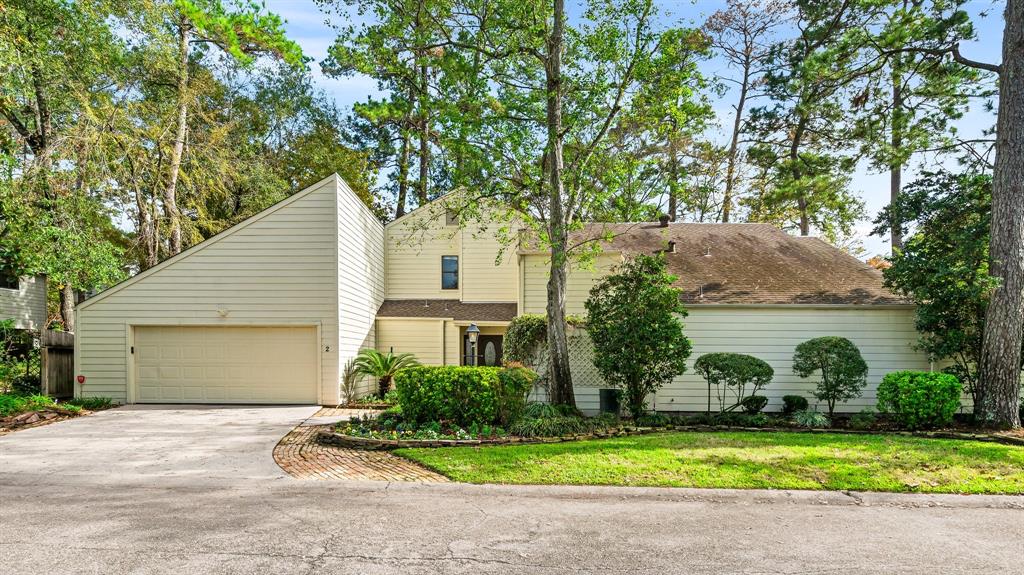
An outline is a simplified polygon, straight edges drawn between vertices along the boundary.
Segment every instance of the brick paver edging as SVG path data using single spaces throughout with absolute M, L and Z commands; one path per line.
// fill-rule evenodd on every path
M 835 429 L 816 429 L 777 427 L 749 427 L 706 425 L 688 426 L 670 426 L 655 428 L 623 428 L 590 434 L 542 438 L 509 437 L 477 440 L 428 440 L 406 439 L 398 440 L 371 438 L 343 434 L 327 429 L 320 430 L 316 438 L 319 443 L 358 450 L 383 451 L 405 448 L 429 448 L 521 444 L 552 443 L 631 436 L 660 432 L 681 431 L 685 432 L 730 431 L 809 433 L 827 433 L 853 435 L 893 435 L 939 439 L 969 440 L 993 442 L 1024 447 L 1024 438 L 994 434 L 976 434 L 942 431 L 882 431 Z
M 274 460 L 284 471 L 296 479 L 425 482 L 448 482 L 447 478 L 410 461 L 388 453 L 350 449 L 318 444 L 316 436 L 324 427 L 310 426 L 299 426 L 287 434 L 273 450 Z

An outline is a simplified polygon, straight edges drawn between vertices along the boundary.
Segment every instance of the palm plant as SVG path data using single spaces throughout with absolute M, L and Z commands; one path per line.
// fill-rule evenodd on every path
M 383 398 L 390 389 L 392 379 L 399 372 L 404 369 L 420 365 L 412 353 L 403 353 L 395 354 L 389 351 L 385 354 L 373 349 L 365 349 L 360 351 L 355 360 L 355 368 L 358 373 L 378 378 L 380 397 Z

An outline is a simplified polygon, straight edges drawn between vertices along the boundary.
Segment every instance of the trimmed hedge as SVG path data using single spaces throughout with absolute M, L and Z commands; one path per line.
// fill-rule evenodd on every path
M 963 389 L 958 379 L 951 374 L 936 372 L 898 371 L 887 374 L 879 385 L 877 393 L 879 410 L 893 415 L 895 421 L 904 427 L 913 430 L 940 427 L 950 424 L 954 415 L 959 408 Z
M 407 421 L 422 423 L 434 421 L 447 422 L 464 427 L 472 425 L 507 425 L 518 418 L 525 405 L 527 395 L 537 375 L 533 371 L 523 368 L 478 367 L 466 366 L 422 366 L 404 369 L 395 376 L 394 381 L 403 415 Z

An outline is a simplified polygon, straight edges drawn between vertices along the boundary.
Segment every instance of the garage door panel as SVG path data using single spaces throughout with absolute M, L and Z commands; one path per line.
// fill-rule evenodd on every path
M 317 352 L 316 329 L 311 327 L 159 327 L 137 326 L 135 330 L 137 402 L 240 403 L 316 403 L 318 398 L 317 387 Z

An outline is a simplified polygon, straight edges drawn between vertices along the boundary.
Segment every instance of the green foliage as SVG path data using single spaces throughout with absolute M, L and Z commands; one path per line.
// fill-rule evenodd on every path
M 793 414 L 798 411 L 808 410 L 809 402 L 805 397 L 796 395 L 786 395 L 782 397 L 783 403 L 783 414 L 788 416 Z
M 560 415 L 551 417 L 527 418 L 521 418 L 509 426 L 509 433 L 514 436 L 523 437 L 555 437 L 588 434 L 600 431 L 605 431 L 615 426 L 617 422 L 614 418 L 600 417 L 592 418 Z
M 741 400 L 740 404 L 745 413 L 751 415 L 755 415 L 761 412 L 768 403 L 768 397 L 757 395 L 751 395 Z
M 464 427 L 473 424 L 504 425 L 518 417 L 525 405 L 527 394 L 537 374 L 523 368 L 510 368 L 455 366 L 432 366 L 428 367 L 410 367 L 399 372 L 395 377 L 395 383 L 404 415 L 410 422 L 443 421 Z
M 536 348 L 544 342 L 547 336 L 547 320 L 544 315 L 536 314 L 523 314 L 514 318 L 509 324 L 503 340 L 503 358 L 507 361 L 528 364 L 534 355 Z
M 106 397 L 80 397 L 78 398 L 74 398 L 63 401 L 60 405 L 65 406 L 75 406 L 92 411 L 107 409 L 113 406 L 112 398 Z
M 869 408 L 866 408 L 850 417 L 849 424 L 849 428 L 856 430 L 869 430 L 876 424 L 877 418 L 876 414 Z
M 0 394 L 0 417 L 5 417 L 29 411 L 37 411 L 57 406 L 54 400 L 46 396 L 38 395 Z
M 979 365 L 985 318 L 990 293 L 997 281 L 989 275 L 989 230 L 991 222 L 991 175 L 978 173 L 929 172 L 905 188 L 899 199 L 878 216 L 874 233 L 882 235 L 891 229 L 891 221 L 899 222 L 899 232 L 904 235 L 912 224 L 915 231 L 905 242 L 904 248 L 891 257 L 892 266 L 883 272 L 886 286 L 915 303 L 915 327 L 921 335 L 917 345 L 935 362 L 952 361 L 948 371 L 959 378 L 977 406 L 980 400 L 977 369 Z
M 952 422 L 953 417 L 959 408 L 963 389 L 958 379 L 951 374 L 930 372 L 899 371 L 886 374 L 879 386 L 877 393 L 879 410 L 892 415 L 894 419 L 900 426 L 910 429 L 920 429 L 942 427 Z
M 831 336 L 811 339 L 798 345 L 793 356 L 793 372 L 803 378 L 809 377 L 816 372 L 820 372 L 820 379 L 814 394 L 816 398 L 827 403 L 829 416 L 833 414 L 836 403 L 859 397 L 867 382 L 868 367 L 856 346 L 846 338 Z
M 718 352 L 702 355 L 695 363 L 694 370 L 708 382 L 708 409 L 710 413 L 711 401 L 711 386 L 716 386 L 720 412 L 734 408 L 743 402 L 748 384 L 752 387 L 751 394 L 755 394 L 772 380 L 774 371 L 769 364 L 755 357 L 743 354 Z M 736 400 L 727 406 L 727 396 L 730 388 Z
M 31 395 L 40 392 L 40 352 L 32 347 L 32 335 L 24 330 L 15 330 L 13 318 L 0 321 L 0 393 L 13 393 L 23 395 Z
M 811 429 L 818 428 L 825 428 L 831 425 L 830 417 L 817 411 L 809 410 L 802 410 L 794 413 L 792 417 L 793 422 L 798 426 Z
M 623 264 L 613 273 L 605 277 L 592 288 L 585 304 L 588 314 L 588 332 L 594 344 L 594 363 L 607 385 L 623 390 L 626 407 L 635 419 L 646 411 L 646 397 L 684 372 L 692 345 L 683 333 L 683 325 L 679 318 L 687 313 L 680 300 L 680 290 L 671 286 L 677 278 L 667 273 L 664 257 L 637 255 Z
M 673 418 L 668 415 L 656 412 L 649 412 L 637 418 L 635 418 L 633 423 L 638 427 L 664 427 L 674 424 Z
M 392 379 L 404 370 L 409 368 L 416 367 L 420 365 L 412 353 L 403 353 L 395 354 L 389 351 L 385 354 L 373 349 L 364 349 L 359 352 L 354 362 L 354 368 L 356 373 L 378 378 L 379 388 L 379 398 L 384 399 L 391 388 Z

